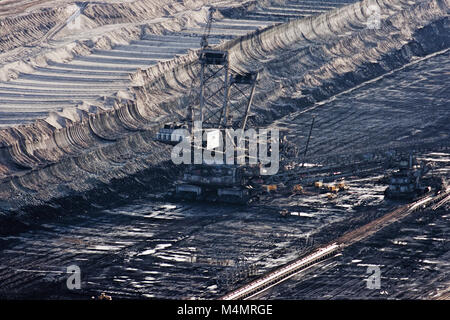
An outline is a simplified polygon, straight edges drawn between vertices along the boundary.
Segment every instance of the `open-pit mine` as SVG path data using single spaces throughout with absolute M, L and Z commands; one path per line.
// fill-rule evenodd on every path
M 450 0 L 99 0 L 95 1 L 51 0 L 0 0 L 0 299 L 450 299 Z M 270 143 L 269 154 L 279 160 L 275 174 L 264 174 L 264 164 L 250 165 L 251 134 L 242 143 L 244 163 L 175 163 L 173 152 L 176 144 L 186 140 L 190 147 L 196 121 L 203 121 L 199 149 L 211 150 L 209 134 L 241 129 L 272 133 L 264 143 L 258 135 L 259 152 Z

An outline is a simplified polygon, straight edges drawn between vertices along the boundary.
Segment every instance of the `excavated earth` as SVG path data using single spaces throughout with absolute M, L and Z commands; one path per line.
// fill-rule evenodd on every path
M 64 298 L 85 299 L 104 291 L 116 298 L 215 298 L 240 285 L 396 208 L 404 202 L 384 200 L 385 174 L 393 157 L 405 151 L 434 164 L 426 179 L 450 179 L 449 38 L 449 0 L 307 1 L 88 1 L 3 1 L 0 7 L 0 287 L 1 298 Z M 170 162 L 170 149 L 152 140 L 160 125 L 184 117 L 187 103 L 197 102 L 198 71 L 197 55 L 210 3 L 217 8 L 209 42 L 212 46 L 229 51 L 231 69 L 236 72 L 260 72 L 249 126 L 279 128 L 300 151 L 300 156 L 285 155 L 295 175 L 282 169 L 271 181 L 280 185 L 308 184 L 316 180 L 332 181 L 343 176 L 351 189 L 331 200 L 311 188 L 303 195 L 280 193 L 265 195 L 250 207 L 237 207 L 220 204 L 167 202 L 163 196 L 183 170 Z M 340 255 L 262 294 L 260 298 L 311 299 L 356 298 L 404 299 L 445 297 L 449 285 L 448 204 L 438 209 L 418 212 L 345 249 Z M 82 290 L 68 290 L 66 268 L 72 264 L 82 268 Z M 381 290 L 366 289 L 367 265 L 381 266 Z M 303 155 L 313 116 L 315 121 L 307 154 Z M 245 100 L 235 97 L 232 104 L 245 106 Z M 312 169 L 331 166 L 319 174 Z M 303 161 L 312 170 L 300 168 Z

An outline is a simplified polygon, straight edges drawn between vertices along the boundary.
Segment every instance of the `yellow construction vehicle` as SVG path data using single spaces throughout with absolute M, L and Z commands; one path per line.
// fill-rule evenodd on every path
M 328 193 L 326 194 L 328 199 L 331 200 L 336 198 L 337 197 L 336 194 Z
M 346 185 L 344 181 L 341 181 L 341 183 L 340 181 L 338 185 L 339 189 L 340 190 L 348 190 L 349 188 L 350 187 Z
M 295 184 L 292 190 L 292 191 L 295 195 L 297 193 L 301 193 L 303 192 L 303 188 L 302 186 L 297 184 L 296 186 Z
M 339 187 L 335 185 L 327 185 L 328 192 L 329 191 L 333 193 L 337 193 L 339 191 Z
M 264 188 L 265 186 L 267 192 L 276 191 L 277 191 L 277 187 L 278 189 L 277 185 L 264 185 Z

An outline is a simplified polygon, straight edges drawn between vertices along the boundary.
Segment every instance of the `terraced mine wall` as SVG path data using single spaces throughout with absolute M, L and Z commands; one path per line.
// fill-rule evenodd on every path
M 41 38 L 54 27 L 57 25 L 57 21 L 67 19 L 69 15 L 65 12 L 67 11 L 59 7 L 59 9 L 49 9 L 38 12 L 30 13 L 29 15 L 14 17 L 10 18 L 6 17 L 0 20 L 0 52 L 11 50 L 21 45 L 30 43 Z M 33 24 L 30 23 L 31 20 Z
M 380 14 L 390 16 L 381 23 L 380 29 L 366 29 L 369 1 L 364 1 L 315 17 L 297 20 L 260 31 L 226 43 L 220 47 L 230 51 L 231 67 L 240 71 L 260 71 L 260 86 L 265 90 L 258 90 L 255 99 L 255 106 L 265 106 L 256 112 L 260 119 L 269 122 L 278 116 L 315 103 L 400 67 L 416 58 L 448 48 L 450 41 L 448 34 L 448 1 L 422 1 L 412 6 L 406 1 L 390 1 L 379 1 L 382 10 Z M 142 87 L 145 91 L 144 96 L 159 95 L 163 89 L 166 94 L 176 97 L 181 91 L 185 95 L 191 83 L 195 82 L 199 67 L 195 63 L 195 55 L 185 61 L 177 61 L 175 69 L 172 63 L 159 65 L 135 74 L 134 79 L 142 79 L 147 84 Z M 169 105 L 176 106 L 181 104 L 174 99 Z
M 50 1 L 34 1 L 30 3 L 25 3 L 25 1 L 18 1 L 14 4 L 5 3 L 4 7 L 0 8 L 0 53 L 19 47 L 23 45 L 41 41 L 44 36 L 54 28 L 61 27 L 73 13 L 77 10 L 77 6 L 72 2 L 68 3 L 67 6 L 59 6 L 56 2 L 57 8 L 45 7 L 38 11 L 24 12 L 25 9 Z M 90 28 L 110 24 L 121 24 L 138 21 L 143 21 L 181 13 L 188 10 L 197 10 L 205 5 L 206 1 L 180 1 L 170 0 L 166 1 L 150 0 L 143 0 L 141 1 L 133 1 L 122 3 L 104 3 L 92 1 L 80 2 L 84 5 L 83 10 L 83 20 Z M 8 15 L 19 14 L 10 18 Z M 66 1 L 58 1 L 61 3 Z
M 338 93 L 400 67 L 417 58 L 448 49 L 450 43 L 449 39 L 448 16 L 449 2 L 442 0 L 428 0 L 415 3 L 399 0 L 378 1 L 383 18 L 379 29 L 367 29 L 370 1 L 361 1 L 318 16 L 311 17 L 268 28 L 222 44 L 220 48 L 229 50 L 231 66 L 234 70 L 260 72 L 259 89 L 255 97 L 254 115 L 249 124 L 254 126 L 265 125 L 288 114 L 314 105 Z M 176 119 L 184 113 L 187 101 L 195 101 L 195 95 L 190 89 L 197 80 L 198 68 L 195 52 L 135 73 L 131 78 L 135 86 L 118 94 L 115 99 L 108 101 L 113 107 L 99 110 L 94 114 L 77 109 L 72 119 L 58 116 L 59 129 L 44 120 L 28 125 L 0 130 L 0 190 L 1 208 L 6 211 L 13 210 L 26 206 L 42 204 L 53 199 L 89 190 L 102 183 L 107 185 L 111 180 L 125 178 L 149 167 L 167 163 L 169 154 L 167 149 L 151 141 L 154 132 L 164 120 Z

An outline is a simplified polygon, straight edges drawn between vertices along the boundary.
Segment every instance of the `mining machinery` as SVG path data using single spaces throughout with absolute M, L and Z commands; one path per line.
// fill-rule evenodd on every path
M 393 199 L 413 199 L 420 195 L 430 191 L 430 187 L 424 187 L 421 182 L 422 177 L 428 172 L 429 168 L 425 163 L 418 163 L 416 159 L 410 154 L 409 157 L 403 156 L 398 163 L 398 167 L 389 178 L 389 185 L 384 194 L 386 198 Z
M 196 134 L 206 135 L 210 132 L 220 130 L 225 139 L 225 130 L 229 128 L 245 130 L 249 116 L 257 82 L 258 72 L 242 73 L 230 69 L 228 52 L 211 47 L 208 42 L 215 9 L 210 7 L 208 18 L 200 44 L 201 48 L 198 54 L 198 62 L 200 66 L 198 103 L 187 107 L 185 118 L 177 122 L 165 124 L 156 135 L 155 140 L 165 144 L 175 145 L 188 137 L 179 134 L 180 129 L 185 129 L 189 136 L 192 147 L 203 150 L 209 147 L 203 140 L 200 146 L 194 144 L 194 138 Z M 217 201 L 236 203 L 247 203 L 251 197 L 251 189 L 248 185 L 249 180 L 258 175 L 259 170 L 254 166 L 240 164 L 236 161 L 232 164 L 209 164 L 204 162 L 196 164 L 187 164 L 182 179 L 176 183 L 174 197 L 178 199 Z M 196 123 L 201 123 L 201 132 L 196 132 Z M 233 101 L 241 96 L 240 103 Z M 220 143 L 224 143 L 223 139 Z

